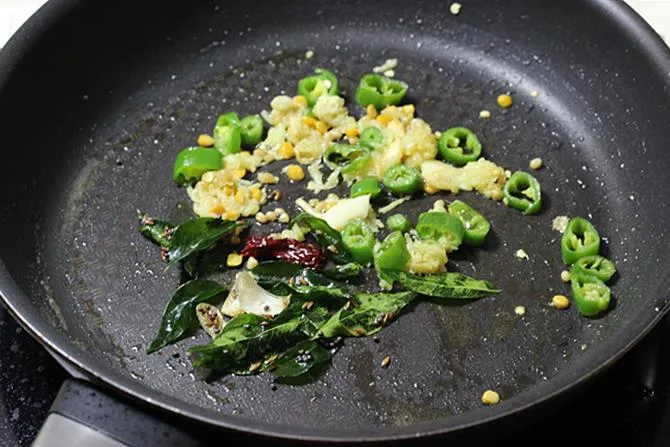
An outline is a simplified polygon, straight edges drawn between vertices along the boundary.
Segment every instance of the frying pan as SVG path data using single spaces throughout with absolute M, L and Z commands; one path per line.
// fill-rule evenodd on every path
M 110 390 L 169 413 L 212 426 L 282 438 L 338 441 L 407 439 L 508 423 L 588 381 L 637 343 L 668 310 L 670 255 L 666 247 L 669 218 L 670 54 L 658 36 L 620 1 L 466 1 L 459 15 L 450 14 L 448 1 L 281 1 L 217 2 L 51 0 L 12 39 L 0 55 L 0 114 L 3 166 L 0 223 L 0 293 L 7 308 L 45 347 Z M 478 132 L 488 158 L 512 170 L 525 169 L 530 159 L 541 156 L 547 166 L 537 174 L 543 188 L 543 212 L 531 218 L 470 193 L 462 196 L 491 219 L 494 232 L 484 249 L 465 252 L 451 259 L 450 268 L 491 280 L 503 294 L 456 307 L 420 303 L 379 335 L 379 339 L 347 340 L 329 371 L 312 384 L 271 388 L 269 376 L 223 377 L 210 382 L 196 379 L 184 354 L 186 347 L 205 340 L 199 336 L 151 355 L 145 354 L 165 303 L 180 280 L 177 269 L 165 269 L 154 248 L 137 234 L 136 209 L 177 220 L 188 217 L 188 199 L 170 180 L 173 157 L 198 134 L 209 131 L 218 114 L 231 110 L 244 114 L 259 112 L 275 94 L 294 92 L 297 80 L 321 65 L 337 72 L 349 102 L 358 77 L 391 56 L 400 60 L 396 75 L 411 85 L 408 100 L 417 105 L 418 114 L 437 129 L 462 124 Z M 560 281 L 559 234 L 551 228 L 556 215 L 581 215 L 591 219 L 605 238 L 604 251 L 618 266 L 612 310 L 596 320 L 580 317 L 575 309 L 560 312 L 548 305 L 553 294 L 568 291 Z M 483 407 L 479 396 L 488 388 L 498 390 L 503 401 L 495 407 Z M 496 107 L 495 97 L 510 91 L 515 103 L 507 112 Z M 385 354 L 394 360 L 387 370 L 378 366 Z M 513 254 L 522 247 L 530 257 L 520 262 Z M 478 118 L 484 108 L 493 112 L 490 121 Z M 524 316 L 514 314 L 516 305 L 527 308 Z M 296 212 L 287 199 L 283 207 Z

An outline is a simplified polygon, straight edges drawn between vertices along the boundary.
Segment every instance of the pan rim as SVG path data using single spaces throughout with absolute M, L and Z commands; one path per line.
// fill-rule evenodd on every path
M 297 427 L 261 422 L 235 415 L 226 415 L 183 401 L 176 397 L 155 390 L 142 383 L 120 373 L 113 368 L 100 365 L 90 354 L 73 343 L 46 321 L 12 278 L 4 263 L 0 259 L 0 299 L 13 317 L 39 342 L 48 349 L 91 377 L 123 395 L 151 407 L 216 427 L 276 438 L 309 441 L 353 442 L 368 441 L 394 441 L 452 433 L 503 420 L 527 411 L 586 383 L 612 365 L 642 339 L 670 309 L 670 295 L 658 298 L 657 307 L 638 313 L 629 324 L 633 335 L 622 345 L 621 341 L 611 340 L 580 369 L 573 369 L 570 374 L 561 375 L 494 407 L 485 407 L 444 419 L 437 419 L 399 427 L 376 427 L 372 429 L 323 430 L 315 428 Z M 621 0 L 589 0 L 602 17 L 616 23 L 631 41 L 635 40 L 638 51 L 652 62 L 657 71 L 666 77 L 666 85 L 670 91 L 670 49 L 642 18 Z M 86 0 L 50 0 L 20 28 L 0 52 L 0 91 L 12 74 L 14 67 L 31 46 L 39 41 L 44 33 L 68 15 L 70 11 Z

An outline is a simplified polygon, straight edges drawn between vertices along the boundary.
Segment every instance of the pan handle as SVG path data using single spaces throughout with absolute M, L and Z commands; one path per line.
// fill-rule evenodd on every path
M 191 435 L 177 427 L 148 414 L 137 407 L 109 395 L 90 383 L 81 380 L 71 379 L 63 383 L 46 419 L 32 446 L 37 447 L 81 447 L 85 446 L 108 447 L 147 447 L 151 446 L 178 447 L 194 447 L 203 445 Z

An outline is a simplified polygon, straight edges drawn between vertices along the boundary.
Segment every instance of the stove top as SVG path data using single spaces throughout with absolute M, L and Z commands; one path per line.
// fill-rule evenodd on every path
M 666 355 L 670 350 L 670 318 L 666 317 L 645 339 L 604 374 L 596 379 L 559 408 L 548 412 L 541 420 L 529 423 L 522 429 L 492 445 L 496 447 L 534 447 L 549 436 L 555 445 L 608 445 L 646 447 L 670 446 L 670 356 Z M 2 446 L 29 446 L 35 437 L 63 380 L 69 377 L 59 364 L 8 315 L 4 309 L 0 308 L 0 438 Z M 424 445 L 430 446 L 433 442 L 427 441 Z M 236 441 L 227 436 L 226 441 Z

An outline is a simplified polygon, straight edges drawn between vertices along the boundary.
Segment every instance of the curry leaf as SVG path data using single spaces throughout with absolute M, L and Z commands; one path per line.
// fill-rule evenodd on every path
M 241 365 L 249 363 L 249 359 L 260 358 L 268 352 L 286 349 L 306 336 L 299 330 L 304 321 L 299 316 L 283 319 L 268 320 L 252 314 L 242 314 L 230 320 L 217 337 L 208 344 L 193 347 L 189 349 L 195 367 L 205 367 L 230 372 L 241 368 Z
M 331 338 L 339 336 L 347 336 L 356 337 L 373 335 L 387 325 L 416 297 L 416 293 L 407 291 L 397 293 L 357 294 L 355 305 L 347 304 L 335 313 L 319 330 L 314 338 Z
M 247 221 L 232 221 L 213 218 L 198 218 L 188 221 L 176 227 L 170 240 L 168 257 L 170 264 L 175 264 L 192 254 L 209 248 L 216 243 L 219 239 L 237 229 L 245 228 L 251 224 Z
M 324 247 L 334 246 L 338 253 L 327 250 L 327 255 L 336 263 L 341 264 L 353 262 L 353 259 L 343 244 L 341 236 L 339 232 L 331 227 L 326 221 L 322 219 L 307 213 L 301 213 L 291 220 L 291 225 L 295 224 L 306 227 L 315 234 L 320 245 Z
M 284 378 L 301 376 L 309 373 L 318 367 L 327 366 L 331 360 L 335 350 L 328 349 L 323 346 L 314 340 L 304 340 L 280 355 L 277 359 L 272 362 L 272 367 L 271 371 L 274 376 Z
M 320 273 L 324 276 L 336 280 L 340 280 L 352 278 L 356 277 L 360 274 L 362 270 L 362 265 L 355 263 L 348 263 L 346 264 L 338 265 L 332 268 L 325 269 Z
M 251 270 L 259 284 L 270 287 L 280 283 L 289 283 L 301 285 L 334 287 L 338 284 L 336 282 L 322 275 L 311 269 L 302 267 L 296 264 L 280 261 L 270 261 L 261 263 Z
M 138 231 L 153 242 L 162 247 L 169 247 L 171 234 L 175 227 L 172 223 L 159 219 L 151 217 L 144 213 L 138 213 L 138 218 L 140 222 L 140 227 Z
M 148 353 L 156 351 L 167 345 L 178 341 L 186 336 L 198 326 L 197 318 L 195 312 L 195 308 L 199 303 L 211 300 L 221 293 L 225 292 L 225 288 L 219 284 L 213 281 L 200 279 L 196 279 L 183 284 L 176 291 L 168 303 L 164 311 L 161 324 L 156 336 L 148 348 Z
M 353 297 L 348 289 L 341 287 L 315 286 L 301 285 L 291 285 L 287 283 L 280 283 L 274 285 L 271 289 L 271 293 L 285 296 L 290 295 L 292 302 L 310 307 L 315 306 L 322 306 L 328 309 L 337 309 L 343 305 L 347 301 Z
M 396 280 L 406 288 L 414 292 L 431 297 L 443 298 L 466 299 L 477 299 L 501 292 L 497 289 L 488 281 L 477 279 L 458 273 L 450 272 L 425 275 L 419 275 L 395 270 L 383 269 L 383 273 L 393 280 Z

